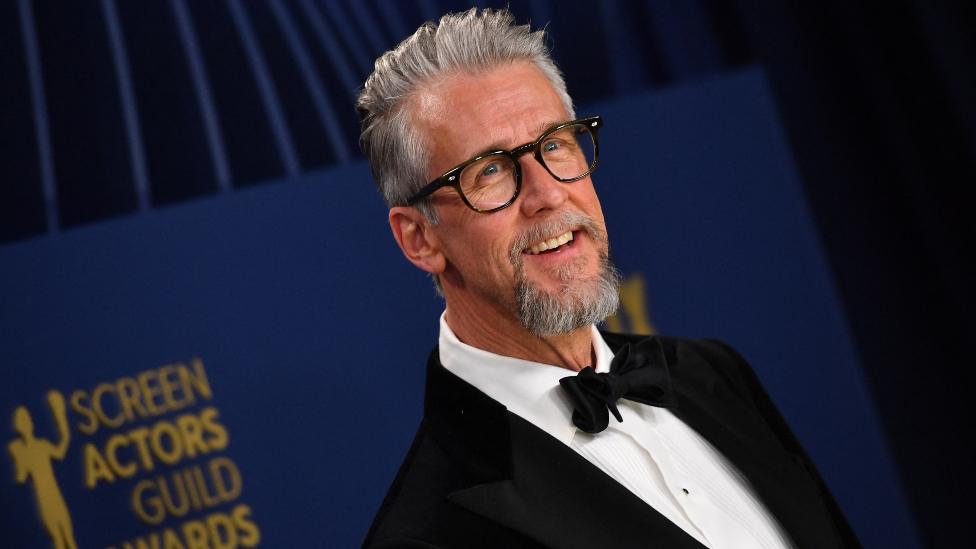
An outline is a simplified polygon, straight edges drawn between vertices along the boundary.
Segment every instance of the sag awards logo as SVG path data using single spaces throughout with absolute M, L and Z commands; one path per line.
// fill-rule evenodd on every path
M 240 501 L 244 483 L 237 465 L 224 453 L 229 443 L 229 434 L 212 402 L 213 394 L 202 360 L 194 359 L 188 364 L 168 365 L 70 392 L 67 402 L 61 391 L 48 391 L 46 403 L 57 430 L 57 441 L 38 438 L 34 431 L 34 418 L 27 406 L 18 406 L 11 417 L 16 436 L 8 445 L 16 483 L 30 485 L 40 520 L 55 549 L 78 549 L 68 504 L 57 480 L 56 469 L 73 466 L 66 458 L 70 444 L 80 445 L 79 458 L 84 488 L 92 492 L 114 484 L 124 485 L 130 493 L 128 514 L 147 526 L 146 533 L 134 539 L 122 540 L 106 549 L 230 549 L 258 547 L 261 533 L 253 518 L 250 506 Z M 152 421 L 150 425 L 133 426 L 144 420 Z M 79 434 L 72 438 L 72 428 Z

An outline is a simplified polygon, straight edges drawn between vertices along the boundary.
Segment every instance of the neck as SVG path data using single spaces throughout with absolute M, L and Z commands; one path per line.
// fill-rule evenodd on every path
M 546 337 L 539 337 L 526 330 L 510 312 L 492 308 L 474 308 L 464 301 L 454 302 L 448 298 L 446 321 L 459 340 L 468 345 L 496 354 L 565 368 L 574 372 L 595 364 L 591 327 L 586 326 L 569 333 Z

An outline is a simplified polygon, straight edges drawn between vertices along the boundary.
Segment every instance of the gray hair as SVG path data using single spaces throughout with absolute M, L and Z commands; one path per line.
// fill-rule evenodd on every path
M 361 118 L 360 142 L 383 198 L 389 207 L 406 205 L 410 197 L 426 184 L 429 157 L 427 144 L 413 125 L 407 105 L 411 97 L 425 85 L 440 77 L 461 72 L 477 74 L 507 63 L 523 60 L 533 63 L 551 83 L 571 118 L 575 116 L 572 101 L 567 92 L 562 74 L 551 59 L 543 30 L 532 32 L 529 25 L 517 26 L 510 11 L 472 8 L 464 12 L 444 15 L 438 23 L 426 22 L 411 36 L 376 60 L 373 73 L 367 79 L 357 101 L 357 109 Z M 437 216 L 426 199 L 416 205 L 430 223 L 437 223 Z

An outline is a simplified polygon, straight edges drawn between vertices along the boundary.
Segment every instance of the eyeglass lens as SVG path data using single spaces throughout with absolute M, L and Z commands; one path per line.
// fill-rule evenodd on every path
M 510 201 L 515 196 L 517 188 L 516 175 L 516 168 L 511 157 L 504 154 L 488 156 L 468 165 L 460 174 L 460 185 L 462 193 L 471 205 L 480 210 L 489 210 L 501 207 Z M 565 181 L 577 178 L 587 173 L 593 167 L 595 158 L 595 146 L 593 137 L 588 127 L 581 124 L 575 124 L 561 129 L 547 135 L 539 145 L 539 152 L 544 165 L 554 178 Z

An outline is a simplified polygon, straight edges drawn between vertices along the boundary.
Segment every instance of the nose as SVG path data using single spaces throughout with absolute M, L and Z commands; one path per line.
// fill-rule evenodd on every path
M 569 191 L 567 185 L 558 181 L 538 162 L 530 154 L 519 158 L 522 175 L 522 183 L 521 194 L 523 198 L 520 207 L 523 214 L 529 217 L 552 210 L 558 210 L 568 198 Z

